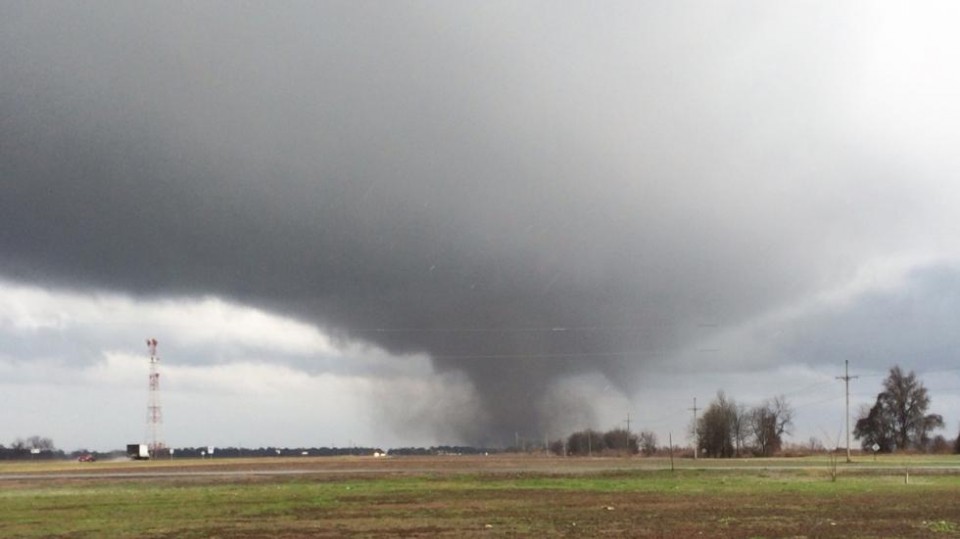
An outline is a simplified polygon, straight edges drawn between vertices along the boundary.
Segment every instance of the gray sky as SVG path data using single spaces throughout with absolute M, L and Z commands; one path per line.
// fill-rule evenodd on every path
M 949 3 L 617 3 L 291 3 L 280 6 L 229 3 L 8 2 L 0 9 L 0 377 L 11 406 L 0 412 L 0 439 L 39 433 L 65 446 L 116 447 L 143 435 L 146 395 L 145 337 L 160 340 L 167 438 L 174 445 L 499 443 L 617 425 L 630 413 L 634 427 L 684 432 L 693 396 L 706 403 L 719 388 L 748 405 L 784 392 L 798 407 L 796 438 L 835 437 L 842 424 L 842 386 L 834 379 L 848 358 L 860 373 L 855 402 L 869 402 L 892 364 L 919 372 L 954 436 L 960 369 L 953 360 L 960 293 L 957 141 L 960 45 L 954 31 L 960 9 Z

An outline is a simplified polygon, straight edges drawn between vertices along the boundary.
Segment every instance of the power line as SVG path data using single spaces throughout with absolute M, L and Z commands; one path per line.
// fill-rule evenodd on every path
M 955 372 L 960 371 L 960 367 L 954 367 L 950 368 L 942 368 L 926 370 L 917 372 L 915 370 L 915 374 L 920 375 L 933 373 L 948 372 Z
M 685 410 L 679 410 L 669 414 L 650 421 L 644 422 L 649 425 L 661 425 L 669 420 L 671 420 L 682 414 L 686 412 Z
M 796 408 L 801 408 L 809 406 L 812 406 L 825 403 L 834 401 L 840 398 L 839 396 L 832 396 L 827 398 L 815 401 L 808 402 L 799 404 L 793 407 Z
M 821 389 L 819 388 L 828 387 L 826 386 L 832 382 L 826 381 L 819 381 L 814 383 L 796 390 L 791 391 L 784 393 L 780 394 L 785 397 L 797 395 L 803 393 L 815 388 Z

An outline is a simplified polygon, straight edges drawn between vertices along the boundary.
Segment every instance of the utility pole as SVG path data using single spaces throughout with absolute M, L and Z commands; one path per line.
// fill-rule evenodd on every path
M 698 458 L 698 447 L 699 443 L 697 436 L 697 410 L 698 412 L 696 397 L 694 397 L 693 402 L 693 408 L 689 409 L 693 411 L 694 427 L 694 459 L 697 460 Z
M 627 436 L 626 442 L 626 446 L 628 456 L 632 455 L 630 439 L 630 428 L 631 420 L 629 412 L 628 413 L 625 421 L 626 425 L 626 432 Z
M 850 430 L 849 395 L 849 380 L 859 378 L 859 376 L 849 376 L 849 360 L 845 360 L 845 375 L 841 377 L 839 376 L 835 378 L 845 381 L 846 413 L 846 462 L 848 463 L 852 462 L 850 451 Z
M 672 432 L 670 432 L 669 435 L 669 454 L 670 458 L 671 472 L 675 471 L 674 470 L 674 450 L 672 440 Z

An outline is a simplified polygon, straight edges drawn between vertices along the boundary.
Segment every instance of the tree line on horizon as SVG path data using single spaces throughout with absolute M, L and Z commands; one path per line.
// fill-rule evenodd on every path
M 873 404 L 861 406 L 853 433 L 865 452 L 890 453 L 908 451 L 960 454 L 960 436 L 950 442 L 941 435 L 931 436 L 933 431 L 944 427 L 943 415 L 928 413 L 930 399 L 929 392 L 913 371 L 906 373 L 897 365 L 890 369 Z M 793 425 L 794 409 L 783 395 L 768 399 L 758 406 L 748 407 L 737 402 L 720 390 L 691 426 L 689 432 L 695 441 L 698 455 L 715 458 L 727 458 L 743 456 L 773 456 L 781 451 Z M 562 456 L 647 455 L 664 454 L 672 449 L 658 446 L 657 436 L 651 431 L 631 432 L 620 427 L 604 432 L 588 429 L 572 433 L 566 438 L 538 445 L 504 448 L 487 448 L 466 446 L 406 447 L 386 451 L 376 448 L 355 447 L 341 448 L 320 447 L 308 448 L 216 448 L 216 456 L 227 458 L 245 456 L 291 456 L 298 455 L 329 456 L 368 455 L 376 453 L 400 456 L 481 454 L 511 452 L 543 451 Z M 122 451 L 102 452 L 74 451 L 69 453 L 56 449 L 51 438 L 35 435 L 27 438 L 18 438 L 8 447 L 0 443 L 0 460 L 73 458 L 88 453 L 109 456 L 126 454 Z M 179 458 L 204 457 L 206 447 L 186 447 L 174 450 Z M 805 447 L 812 451 L 824 450 L 826 446 L 839 446 L 811 438 Z
M 960 436 L 949 442 L 941 435 L 931 436 L 933 430 L 944 428 L 943 415 L 928 413 L 930 399 L 928 391 L 913 371 L 906 373 L 897 365 L 890 370 L 873 405 L 865 405 L 859 412 L 853 434 L 864 452 L 887 453 L 909 451 L 943 453 L 960 453 Z M 720 390 L 688 429 L 700 457 L 727 458 L 746 456 L 772 456 L 781 452 L 793 425 L 794 409 L 782 394 L 753 407 L 747 407 Z M 565 440 L 551 442 L 549 449 L 553 454 L 576 456 L 622 454 L 664 454 L 665 448 L 657 447 L 656 435 L 646 430 L 634 435 L 620 428 L 602 432 L 589 429 L 573 433 Z M 824 451 L 827 446 L 839 449 L 839 440 L 835 443 L 811 438 L 803 447 L 806 452 Z
M 784 397 L 776 397 L 750 409 L 728 397 L 723 391 L 719 391 L 716 397 L 703 411 L 689 430 L 701 455 L 708 457 L 726 458 L 747 455 L 769 456 L 779 451 L 792 423 L 793 409 Z M 606 432 L 601 432 L 589 429 L 573 433 L 564 441 L 559 440 L 551 443 L 550 450 L 554 454 L 571 456 L 641 454 L 648 456 L 669 452 L 671 448 L 660 447 L 656 436 L 653 432 L 644 430 L 634 435 L 624 429 L 617 428 Z

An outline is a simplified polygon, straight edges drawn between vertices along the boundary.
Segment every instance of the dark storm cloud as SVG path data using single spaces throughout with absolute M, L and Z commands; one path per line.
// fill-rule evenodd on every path
M 888 215 L 857 208 L 897 200 L 897 210 L 911 210 L 911 198 L 897 186 L 898 170 L 847 143 L 836 123 L 853 87 L 845 78 L 857 47 L 847 47 L 849 17 L 832 20 L 807 12 L 782 13 L 761 4 L 754 10 L 638 4 L 607 10 L 507 3 L 474 6 L 349 2 L 267 8 L 232 4 L 4 4 L 0 25 L 0 258 L 4 278 L 152 295 L 212 293 L 303 317 L 344 338 L 374 343 L 394 352 L 427 352 L 439 370 L 463 370 L 475 385 L 489 422 L 461 430 L 469 438 L 538 431 L 545 420 L 540 399 L 562 376 L 600 371 L 621 389 L 630 388 L 647 356 L 662 355 L 720 325 L 736 323 L 852 273 L 858 260 L 901 240 L 896 230 L 864 243 Z
M 955 265 L 935 264 L 911 270 L 897 286 L 867 292 L 851 300 L 810 313 L 791 323 L 780 343 L 784 355 L 812 364 L 820 363 L 837 365 L 848 359 L 864 368 L 874 369 L 881 372 L 895 365 L 905 365 L 920 371 L 956 370 L 957 351 L 960 345 L 954 328 L 960 323 L 960 272 Z

